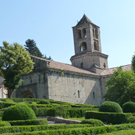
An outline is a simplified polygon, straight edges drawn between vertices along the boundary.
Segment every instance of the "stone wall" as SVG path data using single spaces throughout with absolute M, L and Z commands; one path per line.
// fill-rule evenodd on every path
M 100 77 L 98 76 L 87 75 L 83 74 L 67 72 L 66 71 L 50 70 L 49 74 L 48 75 L 48 83 L 49 95 L 49 99 L 51 99 L 68 102 L 75 103 L 81 103 L 95 105 L 100 105 L 102 102 L 102 93 Z

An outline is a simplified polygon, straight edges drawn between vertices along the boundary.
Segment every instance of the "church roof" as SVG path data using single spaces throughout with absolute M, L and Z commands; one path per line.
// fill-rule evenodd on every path
M 109 68 L 107 69 L 100 73 L 102 74 L 99 75 L 109 75 L 113 74 L 114 70 L 117 70 L 117 67 L 113 67 L 115 68 Z M 132 70 L 131 66 L 133 65 L 130 64 L 128 65 L 121 66 L 124 71 L 131 70 Z
M 61 70 L 73 72 L 86 74 L 100 76 L 109 75 L 113 74 L 114 70 L 117 70 L 117 67 L 105 69 L 104 71 L 99 74 L 94 73 L 87 70 L 76 67 L 69 64 L 62 63 L 50 60 L 49 60 L 42 58 L 34 56 L 31 56 L 31 57 L 41 60 L 48 62 L 49 62 L 49 67 L 48 68 L 56 69 Z M 122 67 L 124 71 L 129 70 L 131 70 L 131 64 L 127 65 L 121 66 Z
M 89 18 L 84 14 L 80 21 L 76 24 L 79 25 L 81 25 L 85 23 L 92 23 L 90 19 L 89 21 Z
M 35 56 L 31 56 L 31 57 L 42 60 L 48 62 L 49 62 L 49 68 L 57 69 L 67 71 L 81 73 L 85 74 L 98 75 L 98 74 L 91 72 L 87 70 L 76 67 L 68 64 L 58 62 L 54 61 L 41 58 Z

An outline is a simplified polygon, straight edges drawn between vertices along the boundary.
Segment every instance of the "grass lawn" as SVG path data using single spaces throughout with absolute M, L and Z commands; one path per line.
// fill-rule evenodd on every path
M 82 118 L 68 118 L 68 119 L 81 121 L 85 119 L 85 117 L 80 117 Z
M 135 135 L 135 130 L 131 129 L 133 130 L 125 130 L 117 131 L 109 133 L 99 134 L 102 135 Z

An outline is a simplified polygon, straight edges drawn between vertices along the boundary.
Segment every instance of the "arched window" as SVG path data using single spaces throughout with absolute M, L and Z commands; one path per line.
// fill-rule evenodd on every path
M 84 68 L 83 63 L 80 64 L 81 68 Z
M 81 52 L 87 50 L 87 46 L 86 42 L 83 42 L 80 47 Z
M 81 30 L 78 30 L 78 36 L 80 40 L 82 38 L 81 34 Z
M 95 92 L 93 92 L 93 99 L 95 99 Z
M 87 37 L 86 33 L 86 29 L 84 27 L 83 32 L 83 38 L 86 38 Z
M 99 30 L 95 29 L 95 38 L 98 38 L 98 31 Z
M 78 98 L 80 98 L 80 91 L 78 89 Z

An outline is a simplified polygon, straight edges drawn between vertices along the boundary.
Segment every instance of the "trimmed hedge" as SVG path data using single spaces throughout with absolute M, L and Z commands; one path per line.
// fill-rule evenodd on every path
M 56 116 L 56 109 L 54 108 L 50 108 L 52 109 L 48 109 L 47 112 L 47 116 Z
M 121 130 L 134 129 L 135 129 L 135 124 L 127 124 L 129 125 L 124 124 L 124 125 L 108 126 L 97 127 L 93 127 L 77 128 L 64 129 L 52 130 L 39 131 L 33 132 L 27 132 L 15 133 L 9 135 L 95 135 L 99 134 L 108 133 Z M 2 135 L 6 135 L 8 134 L 4 134 Z
M 48 121 L 45 119 L 37 119 L 35 120 L 22 120 L 12 121 L 8 121 L 12 126 L 21 125 L 48 125 Z
M 135 103 L 130 101 L 131 102 L 127 102 L 123 104 L 122 109 L 123 107 L 123 112 L 127 113 L 132 112 L 130 113 L 135 113 Z
M 127 118 L 127 123 L 135 123 L 135 116 L 131 116 Z
M 127 123 L 128 116 L 129 117 L 133 115 L 130 113 L 114 113 L 104 112 L 100 112 L 88 111 L 90 112 L 86 112 L 85 115 L 85 119 L 91 119 L 89 118 L 98 119 L 102 121 L 108 123 L 116 124 Z
M 0 127 L 7 126 L 11 126 L 11 124 L 9 122 L 5 121 L 0 121 Z
M 101 120 L 95 119 L 84 119 L 86 120 L 82 120 L 81 123 L 82 124 L 92 124 L 94 126 L 104 126 L 104 124 Z
M 20 104 L 16 104 L 16 105 L 8 107 L 8 108 L 4 110 L 2 117 L 2 120 L 6 121 L 17 120 L 23 120 L 32 119 L 36 119 L 36 117 L 34 111 L 26 105 Z
M 37 126 L 33 125 L 29 126 L 30 125 L 26 126 L 19 126 L 5 127 L 4 128 L 0 127 L 0 134 L 3 133 L 1 134 L 6 133 L 13 133 L 15 134 L 17 132 L 27 132 L 36 131 L 51 130 L 65 129 L 80 128 L 91 127 L 94 125 L 88 124 L 83 125 L 85 124 L 70 124 L 68 125 L 47 125 L 49 126 L 45 125 L 35 125 Z
M 121 107 L 118 103 L 110 101 L 105 101 L 107 102 L 102 103 L 100 107 L 99 106 L 99 111 L 102 112 L 123 112 Z
M 0 102 L 0 109 L 8 107 L 12 105 L 15 105 L 17 103 L 12 103 L 4 102 Z
M 37 103 L 40 104 L 49 104 L 51 103 L 47 100 L 41 100 Z

